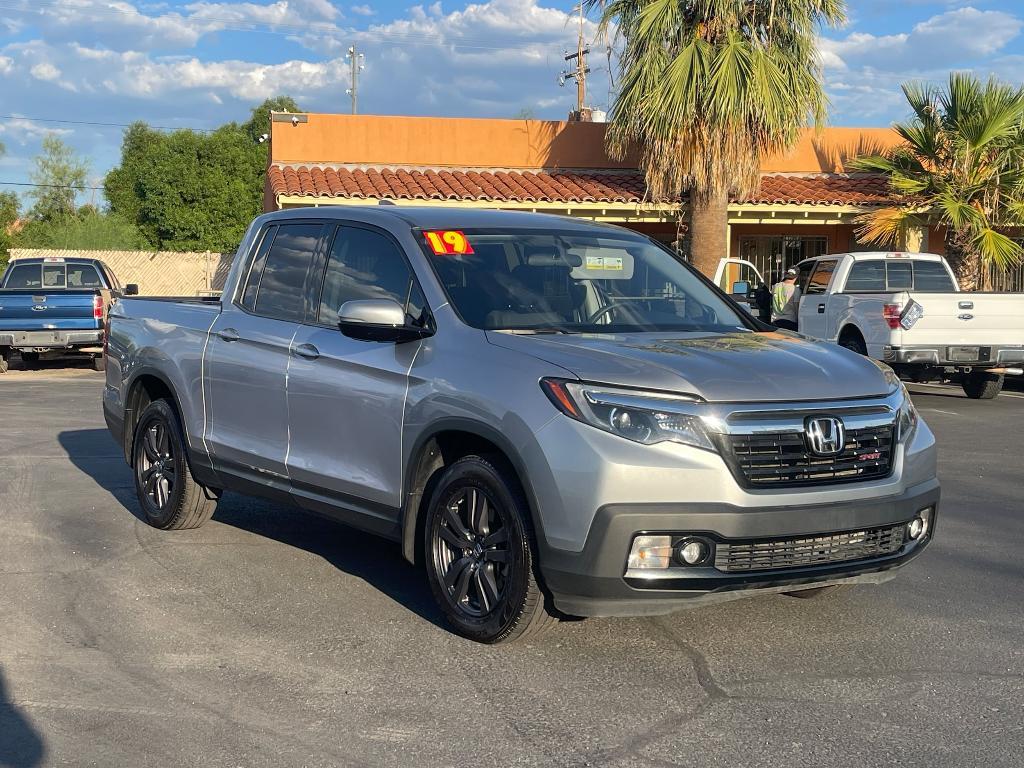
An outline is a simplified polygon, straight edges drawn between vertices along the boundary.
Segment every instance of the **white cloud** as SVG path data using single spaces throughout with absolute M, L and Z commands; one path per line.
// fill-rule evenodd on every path
M 374 15 L 375 11 L 367 3 L 362 5 L 358 5 L 352 6 L 350 10 L 357 15 L 363 16 L 367 16 Z
M 39 80 L 51 82 L 58 80 L 61 74 L 60 69 L 48 62 L 42 62 L 35 65 L 30 68 L 30 74 L 35 78 Z
M 69 128 L 51 127 L 25 117 L 15 115 L 11 118 L 0 121 L 0 135 L 24 146 L 31 141 L 40 139 L 48 134 L 67 135 L 73 132 Z
M 824 38 L 820 40 L 821 59 L 826 72 L 826 87 L 832 102 L 833 121 L 848 124 L 880 124 L 904 116 L 907 109 L 899 84 L 910 80 L 943 81 L 951 70 L 970 70 L 986 77 L 992 69 L 995 56 L 1017 38 L 1024 26 L 1024 21 L 1006 12 L 963 7 L 938 14 L 913 26 L 908 32 L 878 35 L 855 31 L 841 38 Z
M 834 69 L 846 69 L 860 65 L 879 70 L 927 70 L 951 67 L 963 62 L 990 55 L 1002 49 L 1019 34 L 1024 23 L 1013 15 L 1000 11 L 980 11 L 970 6 L 936 15 L 914 26 L 910 32 L 879 36 L 855 31 L 843 39 L 821 39 L 821 48 L 825 66 Z

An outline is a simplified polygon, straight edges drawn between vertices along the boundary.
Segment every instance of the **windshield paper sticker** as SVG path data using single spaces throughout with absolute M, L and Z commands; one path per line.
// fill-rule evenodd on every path
M 624 267 L 624 261 L 622 257 L 604 256 L 595 256 L 587 255 L 585 268 L 588 270 L 596 270 L 623 271 Z
M 462 231 L 452 230 L 442 231 L 423 231 L 428 245 L 435 255 L 454 255 L 473 254 L 474 251 L 468 240 Z

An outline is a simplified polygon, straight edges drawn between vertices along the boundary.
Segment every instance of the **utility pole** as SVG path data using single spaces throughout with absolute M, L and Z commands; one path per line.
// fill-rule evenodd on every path
M 590 51 L 589 46 L 586 45 L 584 35 L 584 12 L 582 1 L 574 10 L 579 10 L 579 24 L 577 49 L 575 53 L 566 53 L 563 59 L 567 62 L 575 62 L 575 67 L 562 73 L 559 78 L 559 84 L 563 86 L 567 80 L 575 80 L 577 87 L 577 101 L 575 119 L 582 120 L 586 103 L 586 75 L 591 71 L 586 62 L 586 57 Z
M 348 50 L 346 56 L 349 60 L 350 70 L 350 79 L 351 87 L 346 91 L 351 99 L 351 114 L 357 114 L 358 82 L 358 76 L 360 71 L 364 69 L 364 63 L 365 57 L 363 53 L 358 53 L 354 43 Z

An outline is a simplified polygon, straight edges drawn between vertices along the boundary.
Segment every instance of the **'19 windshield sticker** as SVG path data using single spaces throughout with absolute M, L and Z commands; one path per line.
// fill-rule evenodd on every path
M 474 254 L 473 249 L 463 232 L 455 230 L 446 230 L 442 231 L 427 231 L 423 233 L 429 246 L 435 255 L 451 255 Z

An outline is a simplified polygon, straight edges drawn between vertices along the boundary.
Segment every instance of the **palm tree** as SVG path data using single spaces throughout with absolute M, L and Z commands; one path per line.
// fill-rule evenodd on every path
M 904 142 L 883 154 L 859 158 L 850 164 L 853 169 L 887 174 L 895 204 L 860 216 L 859 237 L 884 245 L 899 246 L 910 228 L 934 224 L 945 226 L 946 254 L 964 289 L 971 290 L 985 283 L 984 274 L 991 265 L 1002 269 L 1018 261 L 1024 251 L 1005 231 L 1024 222 L 1024 89 L 990 79 L 986 84 L 966 73 L 951 73 L 947 88 L 911 83 L 902 86 L 913 113 L 911 120 L 893 125 Z
M 826 105 L 816 41 L 820 26 L 841 24 L 845 17 L 845 0 L 609 0 L 587 0 L 590 6 L 602 5 L 602 28 L 614 28 L 624 41 L 620 62 L 620 87 L 607 137 L 608 153 L 620 160 L 633 148 L 639 149 L 641 168 L 654 201 L 667 201 L 689 191 L 691 223 L 691 259 L 697 268 L 711 276 L 719 259 L 727 255 L 728 194 L 751 195 L 758 189 L 762 156 L 789 149 L 799 137 L 801 127 L 823 121 Z

